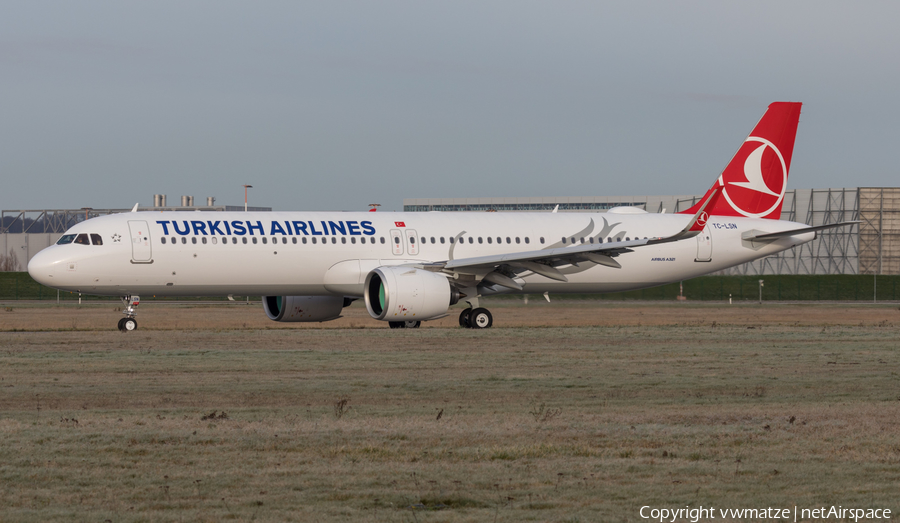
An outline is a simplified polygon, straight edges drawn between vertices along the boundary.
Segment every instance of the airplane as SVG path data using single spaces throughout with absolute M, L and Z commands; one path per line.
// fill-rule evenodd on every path
M 482 297 L 501 294 L 606 293 L 647 288 L 692 278 L 764 257 L 813 240 L 820 230 L 857 223 L 847 222 L 816 227 L 780 219 L 802 103 L 774 102 L 709 189 L 692 208 L 677 214 L 655 214 L 636 207 L 617 207 L 598 213 L 519 212 L 515 213 L 451 212 L 406 213 L 336 212 L 173 212 L 137 211 L 96 217 L 73 226 L 53 245 L 39 252 L 28 264 L 28 271 L 37 282 L 56 289 L 95 295 L 119 296 L 125 305 L 118 329 L 128 332 L 137 329 L 136 312 L 140 297 L 261 295 L 265 315 L 276 322 L 321 322 L 337 319 L 348 304 L 362 298 L 370 315 L 394 328 L 417 328 L 421 322 L 449 316 L 449 308 L 462 300 L 469 305 L 459 314 L 459 326 L 480 329 L 492 327 L 493 315 L 479 303 Z

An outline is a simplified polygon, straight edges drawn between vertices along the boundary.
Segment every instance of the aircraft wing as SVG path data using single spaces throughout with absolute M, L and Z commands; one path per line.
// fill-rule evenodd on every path
M 684 229 L 671 236 L 630 240 L 598 244 L 584 244 L 567 247 L 457 259 L 436 264 L 444 269 L 485 274 L 482 278 L 487 282 L 518 290 L 523 288 L 511 278 L 522 272 L 530 271 L 554 280 L 566 282 L 568 278 L 555 267 L 589 262 L 613 268 L 622 268 L 614 257 L 643 246 L 671 242 L 694 237 L 703 229 L 707 216 L 704 210 L 719 197 L 720 191 L 717 187 L 709 195 Z
M 505 264 L 543 264 L 550 267 L 575 263 L 582 261 L 594 261 L 601 264 L 619 268 L 619 264 L 611 258 L 625 252 L 631 252 L 631 248 L 649 244 L 653 240 L 647 239 L 636 239 L 634 240 L 601 244 L 585 244 L 569 247 L 520 252 L 458 259 L 447 261 L 442 264 L 445 269 L 470 269 L 494 267 Z

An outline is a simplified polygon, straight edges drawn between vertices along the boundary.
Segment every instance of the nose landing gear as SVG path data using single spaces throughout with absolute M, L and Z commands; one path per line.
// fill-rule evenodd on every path
M 125 306 L 123 314 L 126 316 L 118 321 L 118 329 L 123 332 L 127 332 L 136 330 L 137 324 L 135 317 L 136 315 L 136 308 L 140 302 L 139 296 L 126 295 L 121 298 L 122 301 Z

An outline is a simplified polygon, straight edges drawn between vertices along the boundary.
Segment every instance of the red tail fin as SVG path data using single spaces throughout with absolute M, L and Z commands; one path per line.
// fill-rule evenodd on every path
M 754 217 L 774 219 L 780 219 L 782 205 L 786 188 L 792 153 L 802 104 L 793 102 L 776 102 L 771 105 L 714 184 L 699 203 L 681 214 L 695 214 L 701 204 L 718 185 L 722 192 L 706 210 L 709 215 Z

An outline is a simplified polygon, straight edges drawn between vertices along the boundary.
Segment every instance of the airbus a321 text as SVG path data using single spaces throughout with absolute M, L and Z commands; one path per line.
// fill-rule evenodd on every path
M 462 300 L 470 305 L 458 316 L 461 327 L 491 328 L 493 315 L 479 304 L 480 297 L 497 294 L 600 293 L 640 289 L 687 279 L 767 256 L 813 240 L 818 230 L 845 224 L 815 227 L 780 220 L 801 103 L 775 102 L 769 108 L 713 185 L 693 208 L 678 214 L 653 214 L 634 207 L 617 207 L 602 213 L 527 213 L 215 212 L 134 212 L 91 218 L 72 227 L 55 244 L 39 252 L 27 266 L 32 278 L 45 285 L 66 291 L 122 297 L 127 307 L 118 327 L 126 332 L 136 328 L 135 312 L 141 295 L 194 296 L 261 295 L 267 317 L 278 322 L 318 322 L 336 319 L 353 300 L 364 299 L 369 314 L 395 328 L 418 327 L 420 322 L 445 317 L 450 307 Z

